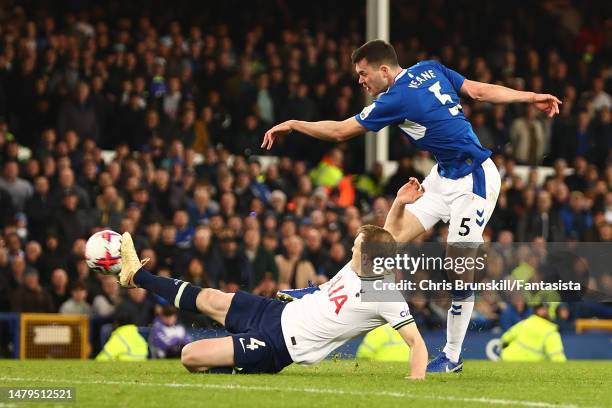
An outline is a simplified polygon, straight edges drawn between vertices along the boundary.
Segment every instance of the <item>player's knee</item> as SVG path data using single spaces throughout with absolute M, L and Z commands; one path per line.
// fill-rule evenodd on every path
M 207 288 L 203 288 L 198 295 L 196 299 L 196 303 L 199 310 L 203 312 L 208 311 L 211 307 L 211 303 L 214 297 L 214 293 L 215 289 Z
M 186 344 L 183 348 L 181 352 L 181 362 L 185 368 L 191 372 L 195 372 L 198 371 L 198 359 L 197 355 L 195 351 L 195 347 L 190 344 Z
M 198 309 L 203 312 L 208 314 L 220 311 L 225 309 L 227 305 L 227 294 L 223 292 L 216 289 L 208 288 L 204 288 L 199 293 L 196 301 Z

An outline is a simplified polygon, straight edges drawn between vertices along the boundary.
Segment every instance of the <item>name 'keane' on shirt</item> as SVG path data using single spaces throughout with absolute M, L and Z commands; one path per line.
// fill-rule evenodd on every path
M 408 72 L 408 76 L 413 79 L 410 81 L 408 86 L 412 88 L 419 88 L 421 84 L 422 84 L 428 80 L 433 78 L 437 78 L 433 70 L 428 70 L 423 72 L 422 72 L 415 76 Z

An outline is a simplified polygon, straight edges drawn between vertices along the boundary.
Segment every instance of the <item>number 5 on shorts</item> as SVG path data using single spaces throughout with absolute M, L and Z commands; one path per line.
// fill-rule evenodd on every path
M 460 231 L 457 233 L 461 236 L 467 236 L 470 232 L 470 227 L 466 223 L 470 221 L 472 219 L 465 217 L 467 218 L 462 218 L 460 226 Z

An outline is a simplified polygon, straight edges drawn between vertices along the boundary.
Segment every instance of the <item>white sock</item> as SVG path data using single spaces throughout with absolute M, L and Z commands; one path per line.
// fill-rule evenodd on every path
M 467 331 L 474 306 L 474 294 L 469 297 L 459 301 L 453 300 L 447 315 L 447 341 L 443 350 L 447 357 L 454 363 L 458 362 L 461 352 L 463 341 Z

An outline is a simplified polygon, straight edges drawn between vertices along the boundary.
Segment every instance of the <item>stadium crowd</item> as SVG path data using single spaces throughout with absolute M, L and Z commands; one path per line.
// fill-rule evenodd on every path
M 229 291 L 240 289 L 271 297 L 278 288 L 299 287 L 329 279 L 347 262 L 356 231 L 364 222 L 382 226 L 396 191 L 412 175 L 422 180 L 434 163 L 429 154 L 415 151 L 407 139 L 391 129 L 391 158 L 400 161 L 397 171 L 386 179 L 380 164 L 365 170 L 363 162 L 363 137 L 336 146 L 294 134 L 276 144 L 269 158 L 258 148 L 266 127 L 286 119 L 343 119 L 360 111 L 365 99 L 354 78 L 349 54 L 364 41 L 363 13 L 347 0 L 324 6 L 258 2 L 243 7 L 230 3 L 161 2 L 143 8 L 139 2 L 110 2 L 109 8 L 67 1 L 50 13 L 42 1 L 27 8 L 3 6 L 0 22 L 0 311 L 82 313 L 108 318 L 118 307 L 129 311 L 137 325 L 148 326 L 153 320 L 156 300 L 139 288 L 122 293 L 111 277 L 91 275 L 84 260 L 85 241 L 92 232 L 106 228 L 133 233 L 140 256 L 150 258 L 147 268 L 155 273 Z M 485 233 L 492 242 L 585 241 L 612 242 L 611 83 L 612 22 L 603 19 L 608 3 L 555 0 L 532 5 L 477 1 L 446 11 L 443 1 L 393 3 L 392 39 L 403 67 L 433 57 L 472 79 L 557 95 L 563 101 L 561 115 L 546 120 L 527 106 L 493 106 L 467 100 L 461 103 L 482 143 L 493 151 L 504 182 L 497 207 Z M 494 293 L 482 294 L 474 315 L 487 328 L 507 325 L 529 314 L 525 297 L 504 300 Z M 446 318 L 446 304 L 415 295 L 410 309 L 423 328 L 438 328 Z M 537 271 L 539 258 L 527 254 L 504 260 L 503 272 L 511 274 L 527 261 Z M 610 275 L 589 281 L 589 288 L 612 294 Z M 577 311 L 562 303 L 558 315 L 570 328 Z M 420 239 L 437 242 L 445 238 L 444 224 Z M 554 166 L 554 174 L 538 183 L 538 165 Z M 516 164 L 534 166 L 526 181 L 515 173 Z

